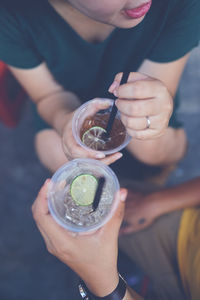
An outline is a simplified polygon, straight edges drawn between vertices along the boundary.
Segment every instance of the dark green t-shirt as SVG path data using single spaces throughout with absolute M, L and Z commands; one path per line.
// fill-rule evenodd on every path
M 167 62 L 175 60 L 183 56 L 199 43 L 200 35 L 200 0 L 153 0 L 152 7 L 142 22 L 137 26 L 131 29 L 122 29 L 116 28 L 106 40 L 97 44 L 93 44 L 86 41 L 79 36 L 54 9 L 47 0 L 19 0 L 15 1 L 7 0 L 2 0 L 0 6 L 0 59 L 8 64 L 19 68 L 23 68 L 27 69 L 35 67 L 45 61 L 56 80 L 65 88 L 76 93 L 84 101 L 97 96 L 108 96 L 106 91 L 108 87 L 112 82 L 115 74 L 127 68 L 135 72 L 146 58 L 157 62 Z
M 137 71 L 144 59 L 148 59 L 154 61 L 163 63 L 173 61 L 183 56 L 199 43 L 200 35 L 200 0 L 153 0 L 151 9 L 141 23 L 136 27 L 129 29 L 124 29 L 116 28 L 106 40 L 100 43 L 94 44 L 88 42 L 81 38 L 52 7 L 47 0 L 1 0 L 0 5 L 0 60 L 10 65 L 20 68 L 28 69 L 33 68 L 45 61 L 54 78 L 66 89 L 76 93 L 80 98 L 82 102 L 86 101 L 95 97 L 109 97 L 107 90 L 109 86 L 112 82 L 115 74 L 124 70 Z M 169 124 L 174 127 L 180 126 L 180 123 L 176 120 L 174 112 Z M 128 171 L 133 169 L 130 164 L 130 158 L 127 158 L 128 166 L 123 168 L 126 176 Z

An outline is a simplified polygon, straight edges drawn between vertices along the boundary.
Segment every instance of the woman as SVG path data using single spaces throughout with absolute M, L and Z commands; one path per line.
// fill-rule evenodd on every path
M 80 157 L 89 157 L 101 159 L 108 164 L 115 161 L 121 157 L 120 152 L 105 158 L 103 154 L 93 151 L 87 151 L 79 147 L 73 138 L 71 128 L 71 121 L 75 110 L 81 103 L 94 97 L 109 97 L 108 89 L 118 97 L 117 106 L 121 114 L 123 122 L 132 138 L 125 155 L 114 171 L 123 170 L 126 177 L 132 176 L 132 171 L 134 167 L 133 156 L 145 163 L 152 165 L 167 165 L 178 161 L 183 157 L 186 147 L 186 136 L 174 113 L 169 121 L 172 112 L 173 102 L 181 75 L 191 49 L 197 45 L 199 38 L 199 23 L 200 5 L 198 0 L 170 0 L 164 1 L 152 0 L 54 0 L 32 1 L 20 0 L 16 2 L 3 0 L 0 5 L 0 59 L 9 65 L 10 69 L 28 93 L 35 103 L 40 116 L 53 128 L 51 129 L 37 118 L 38 133 L 36 137 L 36 146 L 39 157 L 43 164 L 53 171 L 69 159 Z M 125 70 L 131 71 L 127 84 L 120 86 L 121 72 Z

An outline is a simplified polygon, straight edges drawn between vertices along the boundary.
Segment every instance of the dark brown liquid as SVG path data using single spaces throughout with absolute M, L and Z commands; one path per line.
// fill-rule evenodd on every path
M 120 119 L 116 118 L 115 118 L 110 134 L 109 138 L 105 139 L 105 143 L 103 144 L 99 144 L 97 149 L 96 150 L 104 151 L 113 149 L 119 146 L 124 142 L 126 135 L 126 130 L 123 124 Z M 82 141 L 83 134 L 89 129 L 95 126 L 98 126 L 103 128 L 106 129 L 106 128 L 110 114 L 111 113 L 100 114 L 102 113 L 98 113 L 93 116 L 90 116 L 86 118 L 83 124 L 80 133 L 80 137 Z

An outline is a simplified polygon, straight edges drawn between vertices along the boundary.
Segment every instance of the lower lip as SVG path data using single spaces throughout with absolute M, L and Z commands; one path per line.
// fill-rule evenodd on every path
M 152 2 L 152 1 L 149 2 L 141 6 L 134 9 L 126 10 L 124 10 L 125 14 L 130 18 L 135 19 L 143 17 L 149 10 L 151 6 Z

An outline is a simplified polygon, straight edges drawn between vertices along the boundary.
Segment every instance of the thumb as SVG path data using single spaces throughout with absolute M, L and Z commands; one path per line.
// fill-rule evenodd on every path
M 113 214 L 111 219 L 103 226 L 102 231 L 106 231 L 105 232 L 114 234 L 116 232 L 118 236 L 118 233 L 124 216 L 125 202 L 127 195 L 127 190 L 125 189 L 121 189 L 119 190 L 121 191 L 117 192 L 115 201 L 116 205 L 113 209 Z

